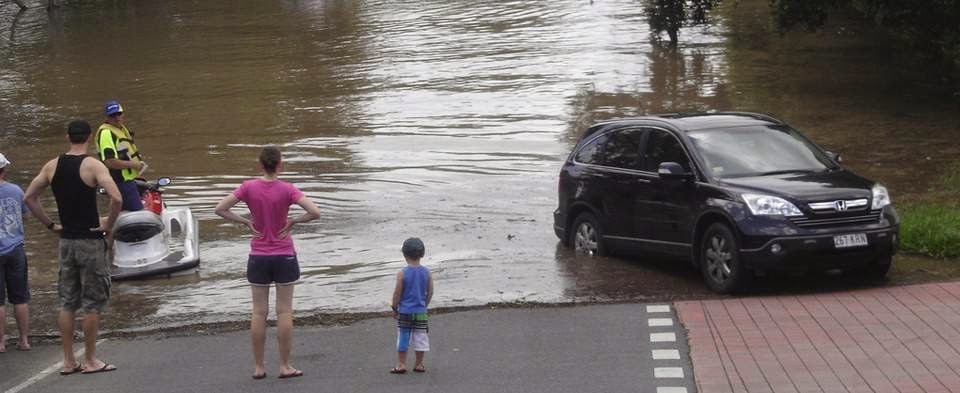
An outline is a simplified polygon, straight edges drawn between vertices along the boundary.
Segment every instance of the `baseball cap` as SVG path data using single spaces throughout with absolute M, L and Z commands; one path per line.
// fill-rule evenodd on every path
M 3 168 L 12 163 L 1 153 L 0 154 L 0 168 Z
M 106 116 L 110 116 L 115 114 L 124 112 L 123 108 L 117 100 L 111 100 L 106 103 L 104 108 L 104 112 Z

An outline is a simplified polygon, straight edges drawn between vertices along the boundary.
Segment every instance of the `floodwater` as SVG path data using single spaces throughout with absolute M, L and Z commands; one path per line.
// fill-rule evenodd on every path
M 200 217 L 201 269 L 197 274 L 116 284 L 105 324 L 112 329 L 243 319 L 249 311 L 249 290 L 244 276 L 248 237 L 244 229 L 213 216 L 213 205 L 245 179 L 257 175 L 256 155 L 264 144 L 281 146 L 286 163 L 282 177 L 294 183 L 321 207 L 322 219 L 294 228 L 303 277 L 295 297 L 297 315 L 387 310 L 395 272 L 404 265 L 398 248 L 408 235 L 423 238 L 436 283 L 435 306 L 464 306 L 498 302 L 563 302 L 620 299 L 660 299 L 710 296 L 694 272 L 669 262 L 627 258 L 579 258 L 560 246 L 551 229 L 558 169 L 582 129 L 591 122 L 624 115 L 695 110 L 749 110 L 767 112 L 787 120 L 830 149 L 841 152 L 848 166 L 891 187 L 895 200 L 911 198 L 959 155 L 960 117 L 949 93 L 916 62 L 893 55 L 864 28 L 833 26 L 823 33 L 781 36 L 767 32 L 756 1 L 730 11 L 708 27 L 685 30 L 677 51 L 652 44 L 640 6 L 634 0 L 477 2 L 456 0 L 408 2 L 342 1 L 169 1 L 87 2 L 49 14 L 37 8 L 18 15 L 14 6 L 0 8 L 0 150 L 14 162 L 8 179 L 24 187 L 44 162 L 65 149 L 64 132 L 68 120 L 83 117 L 98 125 L 105 100 L 119 99 L 153 174 L 173 177 L 164 197 L 170 206 L 188 206 Z M 32 220 L 27 227 L 35 327 L 51 332 L 56 308 L 56 238 Z

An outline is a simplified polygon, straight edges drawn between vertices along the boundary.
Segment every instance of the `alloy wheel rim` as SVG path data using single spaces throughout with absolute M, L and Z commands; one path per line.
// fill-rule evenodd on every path
M 577 229 L 575 237 L 575 251 L 586 254 L 591 256 L 596 255 L 598 250 L 597 236 L 595 228 L 589 222 L 582 222 Z
M 725 238 L 719 235 L 715 235 L 710 238 L 705 253 L 708 273 L 712 280 L 721 285 L 731 278 L 733 271 L 731 267 L 732 256 L 729 248 L 729 244 Z

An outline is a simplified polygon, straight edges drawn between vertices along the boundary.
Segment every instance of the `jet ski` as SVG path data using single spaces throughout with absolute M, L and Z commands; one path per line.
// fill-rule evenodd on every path
M 161 177 L 156 182 L 150 183 L 142 179 L 136 179 L 145 209 L 138 211 L 121 213 L 113 226 L 113 262 L 111 270 L 111 279 L 115 281 L 140 279 L 157 276 L 169 277 L 175 274 L 184 274 L 195 272 L 199 266 L 198 221 L 188 207 L 169 208 L 163 203 L 161 187 L 171 184 L 171 178 Z

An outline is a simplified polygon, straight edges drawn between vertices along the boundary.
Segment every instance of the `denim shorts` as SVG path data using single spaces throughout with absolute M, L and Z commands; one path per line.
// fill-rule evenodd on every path
M 13 304 L 26 304 L 30 298 L 28 283 L 27 260 L 23 245 L 19 245 L 11 251 L 0 256 L 0 307 L 4 307 L 7 299 Z
M 86 312 L 101 312 L 109 301 L 111 286 L 110 267 L 111 263 L 107 256 L 106 244 L 104 239 L 60 239 L 59 246 L 59 252 L 60 268 L 58 282 L 58 290 L 62 308 L 67 311 L 74 312 L 82 307 Z
M 268 286 L 272 283 L 279 285 L 286 285 L 295 283 L 300 277 L 300 273 L 298 261 L 296 256 L 286 255 L 249 255 L 247 270 L 247 276 L 248 280 L 252 285 L 263 286 Z
M 138 211 L 144 209 L 140 194 L 135 181 L 124 181 L 117 184 L 119 190 L 122 198 L 122 206 L 121 210 L 126 211 Z

